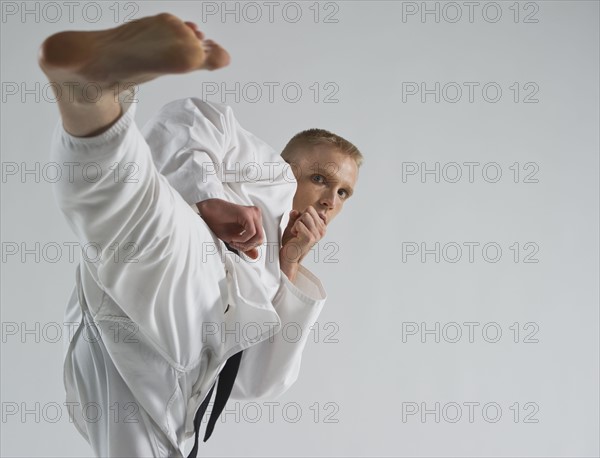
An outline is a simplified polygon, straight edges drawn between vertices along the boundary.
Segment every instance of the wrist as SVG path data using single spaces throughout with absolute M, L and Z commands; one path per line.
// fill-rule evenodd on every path
M 289 262 L 291 261 L 280 260 L 280 267 L 281 271 L 285 274 L 292 283 L 295 281 L 298 271 L 300 263 L 296 262 Z
M 214 199 L 207 199 L 200 202 L 196 203 L 196 207 L 197 207 L 201 215 L 202 215 L 203 211 L 205 211 L 207 207 L 211 202 L 212 201 L 216 200 Z
M 221 204 L 226 201 L 222 199 L 216 198 L 211 198 L 195 203 L 201 217 L 203 217 L 210 213 L 215 211 L 221 208 Z

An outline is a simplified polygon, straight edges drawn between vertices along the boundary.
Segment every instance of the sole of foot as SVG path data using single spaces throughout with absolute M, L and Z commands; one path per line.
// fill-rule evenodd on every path
M 133 84 L 141 84 L 163 75 L 185 73 L 197 70 L 214 70 L 227 66 L 230 62 L 230 57 L 226 50 L 212 40 L 204 39 L 204 35 L 193 22 L 183 21 L 170 13 L 162 13 L 157 15 L 138 19 L 111 29 L 96 31 L 70 31 L 60 32 L 49 37 L 41 44 L 37 61 L 49 80 L 59 84 L 70 83 L 96 83 L 100 88 L 129 87 Z

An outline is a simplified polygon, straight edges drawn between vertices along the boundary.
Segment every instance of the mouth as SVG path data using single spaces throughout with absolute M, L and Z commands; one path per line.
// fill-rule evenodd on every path
M 327 225 L 327 217 L 323 214 L 319 213 L 320 218 L 321 218 L 326 225 Z

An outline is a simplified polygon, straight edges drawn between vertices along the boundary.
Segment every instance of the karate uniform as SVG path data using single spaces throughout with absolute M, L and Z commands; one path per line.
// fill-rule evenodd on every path
M 298 378 L 303 348 L 327 298 L 320 280 L 302 265 L 293 284 L 279 269 L 278 245 L 289 218 L 296 183 L 281 157 L 266 144 L 240 126 L 229 107 L 189 97 L 166 105 L 140 131 L 134 121 L 136 106 L 127 92 L 120 96 L 123 115 L 108 131 L 89 139 L 70 136 L 59 121 L 52 140 L 51 161 L 75 164 L 75 174 L 55 183 L 55 195 L 61 210 L 83 247 L 99 247 L 98 256 L 83 256 L 76 270 L 76 283 L 67 306 L 64 321 L 81 323 L 72 337 L 65 340 L 64 381 L 70 418 L 98 456 L 184 456 L 183 443 L 194 434 L 193 418 L 228 357 L 244 350 L 231 398 L 239 400 L 274 399 L 286 391 Z M 266 244 L 260 247 L 260 257 L 255 262 L 242 253 L 237 257 L 215 236 L 193 207 L 196 202 L 215 197 L 261 208 Z M 283 336 L 280 330 L 288 325 L 301 332 L 300 338 Z M 219 173 L 239 167 L 240 173 Z

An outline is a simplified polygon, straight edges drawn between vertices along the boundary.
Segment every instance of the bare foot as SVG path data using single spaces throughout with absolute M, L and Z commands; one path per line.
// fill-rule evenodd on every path
M 163 13 L 155 16 L 141 18 L 111 29 L 96 31 L 66 31 L 55 34 L 46 39 L 40 48 L 38 60 L 40 67 L 50 80 L 59 84 L 76 82 L 82 84 L 93 82 L 103 88 L 114 88 L 118 92 L 134 84 L 140 84 L 167 74 L 179 74 L 201 69 L 214 70 L 228 65 L 230 60 L 229 54 L 221 47 L 211 40 L 205 40 L 204 35 L 193 22 L 184 22 L 175 16 L 167 13 Z

